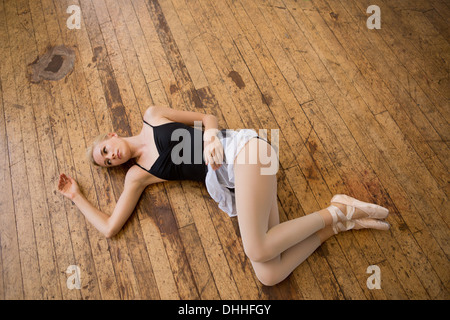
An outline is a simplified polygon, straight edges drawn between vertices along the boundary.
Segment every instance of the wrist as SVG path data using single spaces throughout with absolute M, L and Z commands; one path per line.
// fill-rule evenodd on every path
M 217 128 L 210 128 L 212 129 L 205 130 L 204 135 L 204 141 L 210 142 L 212 139 L 218 135 L 219 131 Z
M 76 204 L 78 202 L 83 198 L 83 194 L 80 192 L 76 192 L 71 198 L 70 200 Z

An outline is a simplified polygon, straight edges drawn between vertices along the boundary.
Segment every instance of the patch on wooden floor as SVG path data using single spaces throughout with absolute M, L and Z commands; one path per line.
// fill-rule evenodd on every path
M 30 81 L 34 83 L 38 83 L 42 80 L 48 80 L 55 81 L 59 80 L 63 78 L 73 69 L 75 60 L 75 52 L 71 48 L 63 46 L 56 46 L 51 48 L 41 57 L 35 60 L 36 61 L 29 65 L 30 69 Z
M 229 71 L 228 77 L 230 77 L 239 89 L 243 89 L 245 86 L 245 84 L 241 77 L 239 73 L 235 71 L 231 71 L 230 73 Z
M 333 13 L 335 12 L 331 12 L 329 13 L 331 17 L 332 18 L 335 20 L 338 20 L 339 14 Z
M 262 103 L 267 104 L 265 105 L 270 106 L 272 103 L 273 99 L 270 95 L 262 93 L 261 92 Z

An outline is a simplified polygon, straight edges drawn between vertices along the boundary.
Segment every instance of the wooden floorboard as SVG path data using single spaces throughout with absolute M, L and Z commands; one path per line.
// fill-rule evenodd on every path
M 77 0 L 0 0 L 0 299 L 187 299 L 372 299 L 450 299 L 449 187 L 450 131 L 450 53 L 449 2 L 442 0 L 377 1 L 381 11 L 381 29 L 370 30 L 366 27 L 368 0 Z M 121 193 L 127 166 L 108 170 L 92 166 L 85 157 L 86 146 L 100 133 L 114 131 L 121 135 L 137 134 L 142 128 L 142 116 L 149 105 L 162 105 L 217 115 L 220 127 L 266 129 L 269 138 L 274 138 L 271 129 L 279 129 L 280 167 L 278 174 L 278 201 L 281 221 L 303 216 L 327 206 L 333 194 L 344 193 L 388 207 L 392 229 L 386 233 L 369 230 L 344 232 L 328 240 L 279 285 L 264 287 L 257 279 L 243 249 L 237 219 L 228 217 L 210 198 L 204 184 L 189 181 L 164 183 L 147 187 L 133 215 L 117 236 L 106 240 L 55 187 L 60 171 L 74 176 L 88 199 L 103 212 L 111 213 Z M 76 61 L 73 71 L 60 81 L 30 82 L 29 66 L 51 46 L 62 45 L 75 49 Z M 366 268 L 376 264 L 381 270 L 381 289 L 368 289 Z M 69 29 L 67 24 L 69 4 L 81 8 L 81 29 Z M 81 273 L 81 289 L 68 289 L 71 266 L 78 266 Z

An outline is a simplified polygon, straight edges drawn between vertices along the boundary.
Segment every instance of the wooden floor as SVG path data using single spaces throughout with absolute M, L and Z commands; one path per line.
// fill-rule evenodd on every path
M 450 56 L 449 0 L 66 0 L 0 0 L 0 299 L 450 299 L 449 187 Z M 122 190 L 126 168 L 107 170 L 91 166 L 85 157 L 86 147 L 98 133 L 114 131 L 121 135 L 138 133 L 142 126 L 142 114 L 152 104 L 216 114 L 222 128 L 280 129 L 280 161 L 278 199 L 282 220 L 295 218 L 328 206 L 332 194 L 343 193 L 390 208 L 391 231 L 384 232 L 368 230 L 341 233 L 326 242 L 278 286 L 266 287 L 259 284 L 243 251 L 236 218 L 229 218 L 209 197 L 203 184 L 195 182 L 169 182 L 148 187 L 129 221 L 119 235 L 108 240 L 93 228 L 75 206 L 56 191 L 55 186 L 60 171 L 73 175 L 90 201 L 105 212 L 111 213 Z M 51 46 L 62 45 L 74 48 L 76 55 L 75 69 L 61 81 L 29 82 L 27 66 Z M 374 3 L 381 8 L 381 29 L 368 30 L 366 9 Z M 74 3 L 81 8 L 81 29 L 68 29 L 66 22 L 73 12 L 66 8 Z M 381 289 L 368 289 L 371 264 L 380 267 Z M 74 273 L 72 265 L 80 267 L 81 289 L 68 289 Z

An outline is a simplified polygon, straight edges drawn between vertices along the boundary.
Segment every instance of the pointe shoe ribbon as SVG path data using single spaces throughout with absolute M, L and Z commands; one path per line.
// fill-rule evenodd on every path
M 335 234 L 338 234 L 339 232 L 349 230 L 354 227 L 354 222 L 347 221 L 347 218 L 342 212 L 339 208 L 333 205 L 331 205 L 327 208 L 330 213 L 332 217 L 333 222 L 332 223 L 332 228 Z M 348 226 L 347 223 L 351 223 Z M 342 221 L 339 221 L 339 217 L 340 219 Z
M 344 231 L 356 229 L 368 228 L 382 230 L 388 230 L 390 227 L 389 223 L 375 219 L 385 219 L 388 215 L 389 211 L 384 207 L 374 204 L 363 202 L 346 195 L 339 194 L 334 196 L 331 201 L 331 203 L 339 203 L 345 205 L 347 214 L 346 216 L 337 206 L 331 205 L 327 208 L 331 215 L 333 220 L 332 228 L 335 234 Z M 351 220 L 352 219 L 356 209 L 357 208 L 365 212 L 369 217 Z

